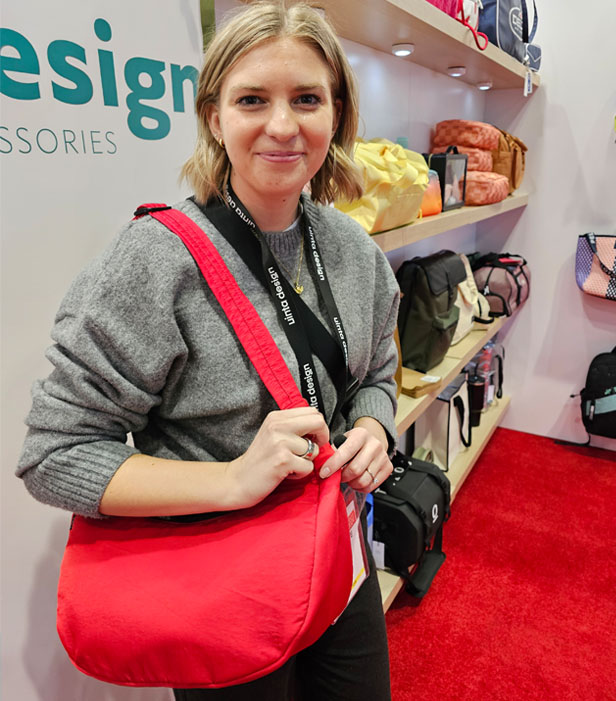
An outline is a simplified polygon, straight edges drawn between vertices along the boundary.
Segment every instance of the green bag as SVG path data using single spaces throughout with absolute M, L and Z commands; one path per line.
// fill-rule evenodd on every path
M 402 366 L 422 372 L 426 372 L 440 363 L 449 349 L 459 319 L 459 310 L 454 303 L 457 295 L 457 287 L 466 277 L 464 265 L 459 256 L 451 251 L 443 250 L 426 257 L 416 257 L 403 263 L 396 275 L 401 292 L 401 300 L 398 318 L 398 325 L 402 354 Z

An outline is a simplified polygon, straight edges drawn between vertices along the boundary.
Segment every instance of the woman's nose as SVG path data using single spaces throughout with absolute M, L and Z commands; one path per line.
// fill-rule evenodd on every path
M 268 135 L 280 141 L 287 141 L 298 134 L 299 128 L 298 120 L 291 106 L 286 102 L 278 102 L 272 105 L 268 118 L 265 130 Z

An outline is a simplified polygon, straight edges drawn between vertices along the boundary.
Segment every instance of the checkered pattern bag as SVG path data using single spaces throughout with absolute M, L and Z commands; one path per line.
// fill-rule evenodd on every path
M 509 181 L 507 177 L 493 172 L 469 171 L 466 176 L 466 187 L 465 204 L 472 206 L 491 204 L 504 200 L 509 195 Z
M 493 168 L 493 160 L 492 153 L 493 152 L 481 149 L 462 146 L 456 144 L 458 149 L 459 153 L 468 155 L 468 164 L 467 169 L 470 171 L 483 171 L 490 172 Z M 431 149 L 433 153 L 443 153 L 447 151 L 448 146 L 435 146 Z
M 576 281 L 579 288 L 585 293 L 614 301 L 616 301 L 616 235 L 597 235 L 593 233 L 586 233 L 578 237 L 576 257 Z
M 483 122 L 458 119 L 452 119 L 436 123 L 433 141 L 433 146 L 446 146 L 454 144 L 460 146 L 491 150 L 498 149 L 500 133 L 496 127 Z

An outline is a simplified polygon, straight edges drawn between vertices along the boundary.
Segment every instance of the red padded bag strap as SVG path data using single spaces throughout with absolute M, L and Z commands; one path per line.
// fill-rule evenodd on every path
M 144 204 L 135 211 L 136 218 L 148 214 L 158 220 L 181 239 L 195 260 L 210 288 L 226 314 L 241 343 L 263 382 L 280 408 L 285 409 L 308 406 L 308 402 L 302 396 L 273 338 L 252 304 L 242 291 L 217 250 L 204 231 L 189 217 L 182 212 L 162 204 Z

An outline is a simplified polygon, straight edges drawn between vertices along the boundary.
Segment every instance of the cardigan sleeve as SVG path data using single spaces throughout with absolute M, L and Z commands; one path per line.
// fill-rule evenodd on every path
M 178 275 L 169 274 L 169 239 L 151 223 L 129 224 L 106 252 L 83 271 L 71 286 L 58 311 L 52 333 L 54 344 L 46 354 L 54 369 L 46 379 L 35 382 L 32 391 L 32 406 L 26 421 L 28 429 L 17 471 L 34 497 L 43 502 L 92 517 L 100 517 L 99 504 L 106 487 L 120 465 L 137 450 L 126 443 L 128 434 L 144 429 L 149 411 L 160 403 L 162 391 L 171 374 L 179 372 L 187 352 L 174 312 L 174 300 L 178 293 Z
M 397 432 L 395 424 L 395 415 L 397 407 L 395 375 L 398 362 L 398 355 L 394 337 L 397 320 L 399 301 L 399 289 L 389 263 L 378 248 L 375 252 L 374 317 L 372 321 L 372 342 L 370 362 L 367 373 L 350 405 L 347 409 L 347 421 L 350 428 L 361 416 L 368 416 L 378 420 L 387 433 L 390 453 L 394 450 L 397 443 Z

